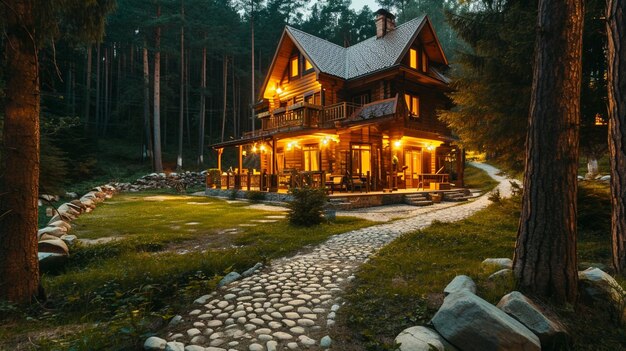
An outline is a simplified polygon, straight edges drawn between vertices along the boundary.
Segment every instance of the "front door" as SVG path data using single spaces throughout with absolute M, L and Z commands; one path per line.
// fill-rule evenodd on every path
M 419 184 L 419 176 L 422 172 L 422 153 L 421 149 L 411 149 L 405 151 L 405 160 L 404 158 L 406 168 L 405 172 L 406 188 L 413 188 L 424 187 Z

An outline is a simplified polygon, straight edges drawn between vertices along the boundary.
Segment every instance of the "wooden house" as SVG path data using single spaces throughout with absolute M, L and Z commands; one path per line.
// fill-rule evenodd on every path
M 455 139 L 448 128 L 436 118 L 436 110 L 448 107 L 450 103 L 444 94 L 450 91 L 448 78 L 443 74 L 449 65 L 429 19 L 424 15 L 396 27 L 394 15 L 380 9 L 376 14 L 376 36 L 348 47 L 342 47 L 289 26 L 285 28 L 259 95 L 259 102 L 255 106 L 261 129 L 245 134 L 242 138 L 213 145 L 220 156 L 224 147 L 239 147 L 239 165 L 227 180 L 230 186 L 237 188 L 256 186 L 272 190 L 297 184 L 304 178 L 316 184 L 345 188 L 364 187 L 368 190 L 411 188 L 447 189 L 451 184 L 462 187 L 463 169 L 462 150 L 453 144 Z M 245 160 L 254 156 L 258 162 L 255 170 L 245 169 Z

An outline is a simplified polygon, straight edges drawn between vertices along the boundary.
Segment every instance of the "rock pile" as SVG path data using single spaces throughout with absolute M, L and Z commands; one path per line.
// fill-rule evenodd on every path
M 188 171 L 183 173 L 152 173 L 144 176 L 131 183 L 110 183 L 109 185 L 113 186 L 122 191 L 135 192 L 145 190 L 160 189 L 173 188 L 181 191 L 189 187 L 196 186 L 204 186 L 206 179 L 206 171 L 198 172 L 192 172 Z
M 550 312 L 519 292 L 514 291 L 502 297 L 496 307 L 476 295 L 476 286 L 470 277 L 462 275 L 454 278 L 444 290 L 445 298 L 443 303 L 428 326 L 416 326 L 405 329 L 396 337 L 395 342 L 401 345 L 397 351 L 405 351 L 496 350 L 551 350 L 570 349 L 570 338 L 563 324 Z M 618 317 L 626 317 L 625 306 L 626 293 L 612 277 L 597 268 L 591 268 L 579 272 L 580 286 L 583 297 L 596 301 L 612 301 L 622 315 Z M 509 259 L 486 259 L 483 264 L 500 268 L 509 266 Z
M 97 205 L 113 195 L 118 189 L 110 185 L 104 185 L 95 188 L 78 199 L 60 205 L 56 210 L 56 214 L 51 218 L 46 227 L 39 229 L 37 234 L 38 240 L 38 253 L 40 264 L 43 268 L 48 268 L 64 262 L 69 255 L 69 249 L 74 243 L 77 237 L 69 234 L 72 227 L 71 222 L 80 216 L 81 214 L 91 212 Z

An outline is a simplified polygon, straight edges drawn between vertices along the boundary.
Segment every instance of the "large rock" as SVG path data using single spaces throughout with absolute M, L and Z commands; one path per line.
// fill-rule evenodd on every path
M 229 273 L 221 279 L 217 286 L 218 288 L 229 284 L 234 281 L 238 280 L 241 276 L 239 273 L 235 272 L 231 272 Z
M 482 265 L 487 266 L 494 266 L 500 268 L 505 268 L 512 269 L 512 265 L 513 263 L 511 259 L 507 258 L 486 258 L 482 263 Z
M 468 276 L 464 275 L 458 275 L 445 287 L 444 291 L 444 295 L 446 296 L 452 293 L 462 290 L 467 290 L 475 294 L 476 292 L 476 285 L 472 279 Z
M 613 277 L 598 268 L 592 267 L 578 273 L 580 290 L 583 299 L 593 303 L 597 303 L 601 305 L 610 302 L 617 314 L 618 318 L 626 321 L 626 292 Z
M 65 228 L 66 233 L 67 232 L 71 230 L 71 225 L 67 222 L 59 220 L 48 224 L 49 227 L 54 227 Z
M 67 260 L 68 256 L 63 254 L 51 253 L 43 252 L 39 252 L 38 257 L 40 269 L 45 271 L 50 270 L 54 270 L 64 265 Z
M 514 350 L 528 351 L 541 350 L 539 338 L 519 322 L 491 304 L 466 290 L 461 290 L 446 297 L 443 304 L 431 321 L 437 331 L 449 342 L 465 351 Z
M 39 241 L 38 246 L 38 252 L 58 253 L 57 254 L 69 255 L 69 250 L 67 246 L 63 240 L 57 238 L 53 240 L 45 240 Z
M 263 264 L 259 262 L 254 265 L 254 266 L 243 272 L 242 271 L 241 277 L 248 277 L 254 274 L 255 272 L 263 267 Z
M 60 205 L 57 209 L 57 211 L 62 215 L 64 215 L 69 214 L 73 216 L 77 216 L 80 215 L 80 211 L 79 211 L 72 205 L 68 203 L 67 203 Z
M 165 350 L 167 344 L 166 340 L 154 336 L 147 338 L 144 344 L 144 350 L 150 351 Z
M 450 344 L 442 337 L 437 332 L 422 326 L 415 326 L 403 330 L 395 339 L 395 343 L 401 346 L 396 350 L 401 351 L 452 351 L 457 349 Z
M 50 235 L 56 237 L 61 237 L 61 236 L 66 234 L 68 230 L 64 227 L 55 227 L 49 226 L 38 230 L 38 238 L 40 238 L 45 234 Z
M 568 335 L 565 328 L 559 321 L 548 318 L 542 309 L 532 301 L 519 292 L 514 291 L 502 297 L 497 307 L 523 324 L 535 334 L 539 337 L 543 350 L 552 350 L 567 349 L 568 339 Z

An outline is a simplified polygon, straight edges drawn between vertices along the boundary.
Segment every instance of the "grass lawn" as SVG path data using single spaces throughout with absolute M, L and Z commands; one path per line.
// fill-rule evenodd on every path
M 483 193 L 487 192 L 494 188 L 498 183 L 485 172 L 482 170 L 469 164 L 465 164 L 464 181 L 464 187 L 471 189 L 479 189 Z
M 172 314 L 198 297 L 211 291 L 224 273 L 234 270 L 241 272 L 257 263 L 291 254 L 323 241 L 330 236 L 373 224 L 367 221 L 348 217 L 340 217 L 334 222 L 308 228 L 291 226 L 286 219 L 265 223 L 259 222 L 284 213 L 247 208 L 251 203 L 243 202 L 230 203 L 218 199 L 151 192 L 119 194 L 103 203 L 93 212 L 82 216 L 74 222 L 72 233 L 83 239 L 118 238 L 107 243 L 94 245 L 81 244 L 71 250 L 69 262 L 59 271 L 45 273 L 42 280 L 49 297 L 48 305 L 25 308 L 0 305 L 0 349 L 13 348 L 20 343 L 26 344 L 29 337 L 39 349 L 63 349 L 86 350 L 135 348 L 139 346 L 148 333 L 160 327 Z M 238 226 L 244 224 L 257 226 Z
M 334 338 L 340 350 L 393 350 L 393 340 L 398 333 L 407 327 L 426 324 L 432 317 L 443 300 L 443 289 L 455 275 L 464 274 L 471 276 L 478 285 L 478 295 L 496 304 L 502 295 L 512 290 L 514 285 L 512 281 L 506 281 L 496 285 L 486 278 L 495 270 L 482 267 L 480 262 L 487 257 L 512 257 L 520 212 L 520 202 L 518 197 L 495 204 L 465 220 L 453 223 L 436 223 L 426 229 L 402 236 L 386 247 L 361 268 L 351 288 L 345 295 L 347 303 L 339 312 Z M 579 204 L 579 262 L 598 262 L 609 266 L 610 254 L 610 206 L 607 185 L 586 182 L 581 185 Z M 613 324 L 603 315 L 581 306 L 577 311 L 562 311 L 562 318 L 567 322 L 574 339 L 576 350 L 617 350 L 626 348 L 626 331 Z M 586 315 L 585 321 L 578 319 L 579 315 Z

